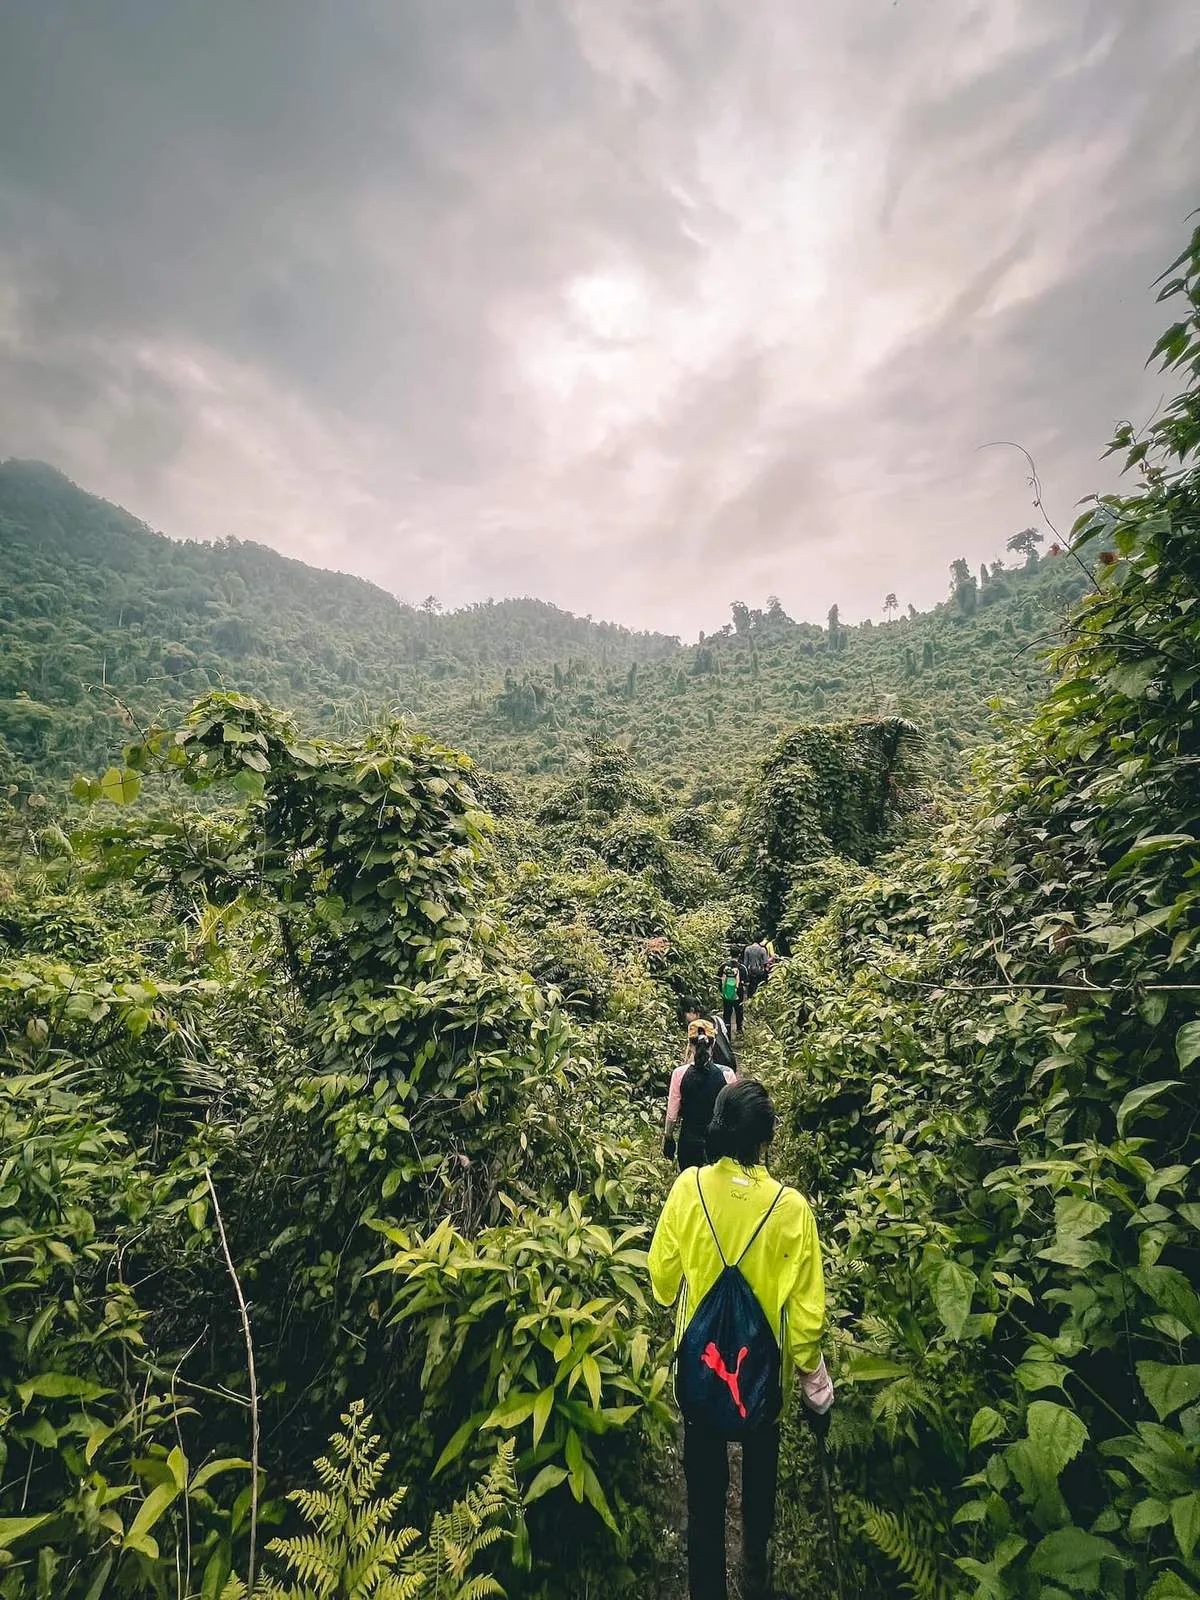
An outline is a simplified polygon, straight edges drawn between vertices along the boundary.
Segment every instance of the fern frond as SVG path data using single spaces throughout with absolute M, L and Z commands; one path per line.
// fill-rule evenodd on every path
M 392 1526 L 408 1490 L 402 1487 L 382 1497 L 377 1493 L 389 1458 L 361 1402 L 355 1402 L 341 1419 L 343 1431 L 333 1433 L 327 1454 L 313 1463 L 322 1488 L 293 1490 L 289 1496 L 310 1528 L 296 1537 L 271 1539 L 266 1549 L 286 1568 L 292 1587 L 266 1576 L 256 1587 L 254 1600 L 332 1600 L 336 1594 L 365 1600 L 503 1600 L 504 1591 L 492 1575 L 470 1573 L 478 1558 L 510 1533 L 520 1504 L 513 1465 L 514 1441 L 505 1441 L 486 1477 L 448 1510 L 435 1515 L 426 1543 L 414 1528 Z M 245 1600 L 245 1585 L 236 1576 L 227 1582 L 220 1600 Z
M 935 1546 L 923 1543 L 906 1518 L 899 1514 L 887 1511 L 868 1502 L 858 1502 L 863 1532 L 883 1555 L 897 1566 L 906 1579 L 905 1588 L 918 1600 L 950 1600 L 950 1588 L 940 1570 L 940 1560 Z

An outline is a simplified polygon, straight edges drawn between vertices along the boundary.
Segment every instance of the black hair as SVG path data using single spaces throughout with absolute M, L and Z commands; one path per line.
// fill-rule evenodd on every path
M 728 1156 L 744 1166 L 752 1166 L 760 1161 L 773 1136 L 775 1127 L 775 1111 L 767 1090 L 758 1079 L 746 1078 L 727 1085 L 718 1096 L 707 1138 L 710 1159 Z
M 723 1071 L 712 1059 L 713 1042 L 705 1031 L 697 1035 L 692 1044 L 692 1059 L 680 1082 L 680 1090 L 681 1100 L 684 1106 L 688 1105 L 694 1093 L 699 1092 L 710 1073 L 714 1071 L 720 1072 L 723 1079 Z
M 681 1003 L 682 1013 L 685 1017 L 690 1014 L 698 1016 L 702 1015 L 703 1008 L 699 999 L 694 996 L 689 995 L 684 998 Z

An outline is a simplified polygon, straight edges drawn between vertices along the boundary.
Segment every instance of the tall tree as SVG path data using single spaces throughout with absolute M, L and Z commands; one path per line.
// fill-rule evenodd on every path
M 1029 527 L 1008 538 L 1007 551 L 1024 556 L 1027 562 L 1032 563 L 1037 559 L 1039 545 L 1043 544 L 1044 536 L 1040 529 Z

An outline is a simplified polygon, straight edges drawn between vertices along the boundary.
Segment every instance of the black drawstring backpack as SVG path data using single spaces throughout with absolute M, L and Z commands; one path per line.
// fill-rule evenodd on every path
M 722 1272 L 700 1303 L 684 1333 L 676 1352 L 676 1397 L 685 1421 L 708 1429 L 727 1439 L 738 1439 L 776 1420 L 782 1408 L 780 1347 L 757 1297 L 739 1268 L 784 1193 L 782 1185 L 735 1263 L 727 1262 L 707 1208 L 697 1168 L 696 1181 L 701 1204 L 722 1263 Z

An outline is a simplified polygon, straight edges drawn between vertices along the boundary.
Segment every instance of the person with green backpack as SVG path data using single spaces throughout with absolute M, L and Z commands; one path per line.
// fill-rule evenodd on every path
M 718 977 L 722 1003 L 724 1026 L 732 1038 L 735 1021 L 738 1035 L 742 1032 L 744 1025 L 744 1004 L 746 992 L 746 975 L 744 967 L 734 953 L 719 968 Z
M 769 1544 L 774 1518 L 779 1456 L 779 1420 L 796 1371 L 809 1415 L 824 1427 L 835 1395 L 820 1349 L 825 1313 L 823 1265 L 815 1222 L 804 1196 L 772 1179 L 763 1163 L 774 1132 L 775 1113 L 766 1089 L 754 1078 L 728 1085 L 717 1097 L 707 1143 L 712 1164 L 683 1171 L 674 1183 L 655 1229 L 648 1260 L 653 1295 L 664 1306 L 677 1301 L 675 1394 L 683 1417 L 690 1600 L 728 1600 L 725 1549 L 729 1440 L 742 1441 L 743 1600 L 770 1600 Z

